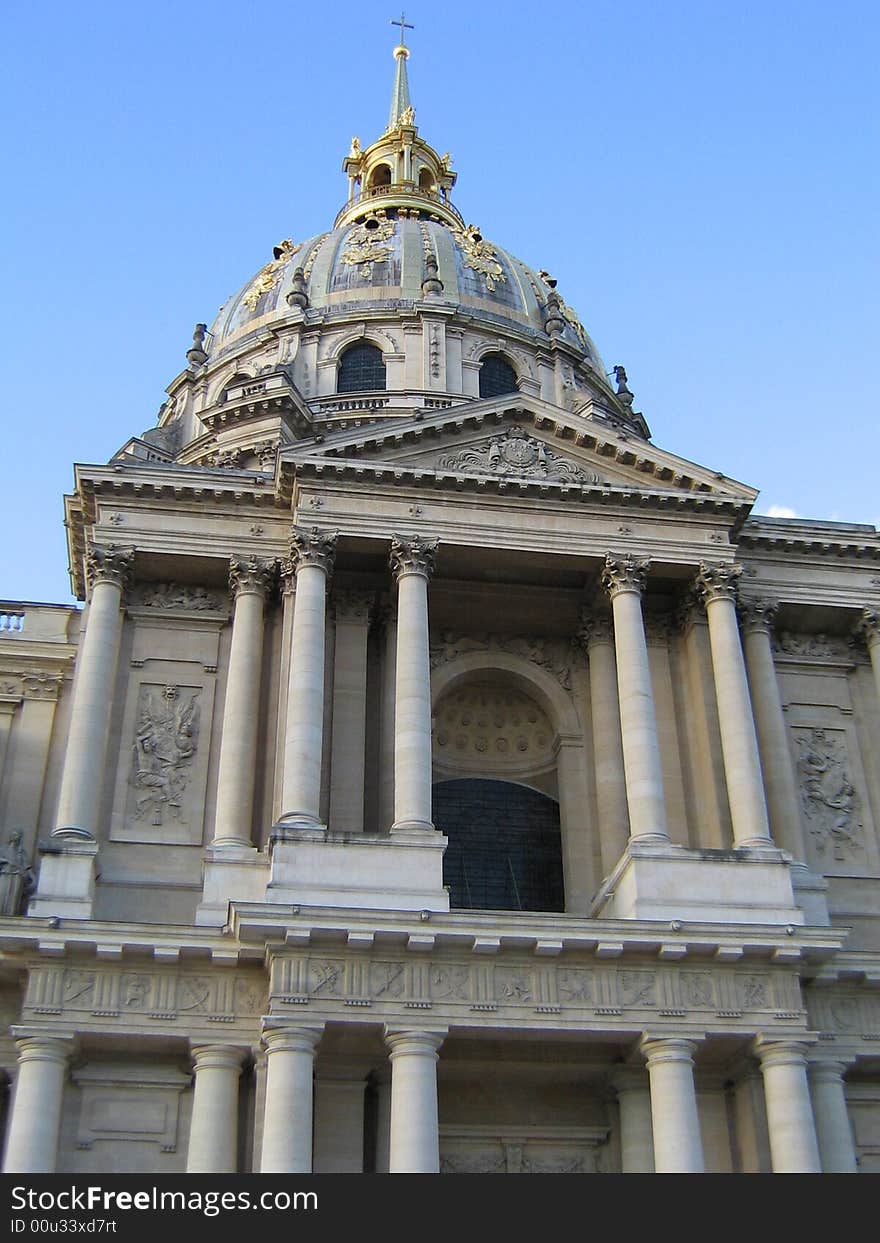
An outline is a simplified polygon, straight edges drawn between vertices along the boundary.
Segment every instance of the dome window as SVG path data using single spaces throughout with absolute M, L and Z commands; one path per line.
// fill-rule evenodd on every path
M 422 168 L 419 174 L 419 188 L 424 192 L 433 193 L 435 188 L 433 176 L 428 168 Z
M 506 358 L 501 353 L 491 353 L 484 356 L 479 375 L 479 397 L 484 398 L 498 396 L 518 391 L 518 386 L 516 372 Z
M 382 352 L 378 347 L 367 342 L 358 342 L 345 350 L 341 358 L 338 375 L 337 393 L 346 393 L 382 390 L 386 389 L 386 370 Z

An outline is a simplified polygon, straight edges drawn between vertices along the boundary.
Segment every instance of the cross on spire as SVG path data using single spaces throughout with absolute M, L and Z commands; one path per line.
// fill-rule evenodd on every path
M 405 29 L 414 29 L 414 25 L 405 22 L 405 13 L 402 11 L 400 19 L 390 19 L 390 24 L 398 25 L 400 28 L 400 46 L 405 48 Z

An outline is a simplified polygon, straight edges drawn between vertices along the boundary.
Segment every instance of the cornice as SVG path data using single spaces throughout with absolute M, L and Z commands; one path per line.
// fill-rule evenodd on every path
M 740 533 L 739 544 L 742 549 L 771 552 L 778 555 L 789 555 L 849 558 L 859 560 L 880 560 L 880 533 L 869 524 L 838 524 L 802 521 L 790 527 L 778 528 L 759 517 L 750 516 Z
M 590 955 L 601 961 L 628 956 L 673 961 L 732 962 L 761 960 L 787 966 L 810 963 L 818 965 L 835 957 L 845 942 L 850 929 L 776 925 L 739 925 L 688 922 L 609 920 L 559 914 L 511 914 L 464 912 L 410 914 L 403 912 L 323 908 L 319 911 L 294 906 L 231 902 L 229 928 L 242 946 L 256 942 L 267 946 L 347 945 L 362 946 L 366 934 L 373 946 L 389 945 L 416 950 L 449 947 L 479 955 L 494 955 L 511 952 L 549 958 L 569 954 Z
M 278 480 L 280 499 L 289 504 L 295 478 L 320 479 L 332 478 L 343 481 L 360 481 L 368 479 L 398 485 L 407 485 L 444 491 L 490 494 L 512 497 L 551 497 L 555 500 L 673 512 L 690 512 L 723 517 L 732 521 L 734 533 L 748 514 L 749 504 L 730 497 L 715 496 L 703 492 L 685 493 L 662 490 L 646 490 L 616 485 L 578 485 L 526 478 L 483 476 L 445 469 L 435 470 L 428 466 L 407 467 L 398 463 L 371 463 L 321 457 L 282 462 Z

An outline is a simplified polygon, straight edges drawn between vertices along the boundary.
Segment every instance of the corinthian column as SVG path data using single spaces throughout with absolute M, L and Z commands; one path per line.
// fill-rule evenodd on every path
M 868 607 L 862 611 L 856 630 L 864 639 L 868 648 L 878 693 L 880 696 L 880 610 Z
M 109 722 L 112 708 L 123 619 L 121 607 L 123 593 L 130 579 L 134 550 L 109 545 L 105 548 L 93 547 L 87 554 L 86 567 L 91 596 L 82 647 L 79 653 L 56 822 L 52 837 L 93 841 L 97 836 L 99 811 L 102 796 Z
M 586 613 L 582 617 L 578 637 L 587 655 L 589 675 L 592 736 L 601 856 L 604 875 L 609 874 L 625 849 L 629 833 L 628 817 L 613 627 L 611 616 Z
M 289 558 L 282 566 L 282 573 L 295 575 L 296 585 L 292 631 L 282 786 L 282 813 L 277 827 L 308 828 L 320 825 L 321 768 L 323 740 L 326 597 L 328 579 L 332 571 L 337 537 L 336 533 L 323 533 L 314 527 L 309 530 L 295 528 L 291 537 Z
M 612 601 L 622 744 L 631 840 L 668 842 L 662 774 L 652 687 L 640 598 L 645 589 L 649 560 L 626 556 L 616 557 L 609 553 L 606 557 L 601 580 Z
M 725 773 L 735 847 L 739 848 L 769 845 L 771 839 L 754 721 L 736 615 L 736 585 L 742 567 L 726 564 L 711 566 L 702 561 L 696 583 L 706 606 Z
M 218 771 L 217 806 L 213 844 L 217 846 L 251 846 L 264 624 L 264 605 L 272 580 L 274 565 L 254 556 L 231 558 L 229 580 L 235 603 Z
M 389 563 L 398 585 L 398 611 L 395 684 L 394 817 L 392 832 L 416 829 L 433 830 L 430 666 L 427 587 L 433 570 L 438 541 L 417 536 L 407 537 L 393 536 Z
M 739 604 L 746 664 L 759 746 L 773 840 L 801 863 L 805 858 L 805 842 L 799 800 L 771 644 L 772 627 L 778 605 L 766 599 L 742 599 Z

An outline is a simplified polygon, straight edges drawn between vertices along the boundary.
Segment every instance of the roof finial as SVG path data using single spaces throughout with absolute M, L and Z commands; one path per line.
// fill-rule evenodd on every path
M 408 123 L 412 124 L 414 113 L 410 99 L 406 63 L 409 53 L 405 43 L 405 29 L 414 29 L 413 25 L 405 22 L 405 13 L 402 13 L 400 19 L 391 19 L 391 24 L 400 26 L 400 43 L 394 50 L 396 69 L 389 118 L 388 131 L 397 127 L 402 115 L 406 115 Z

